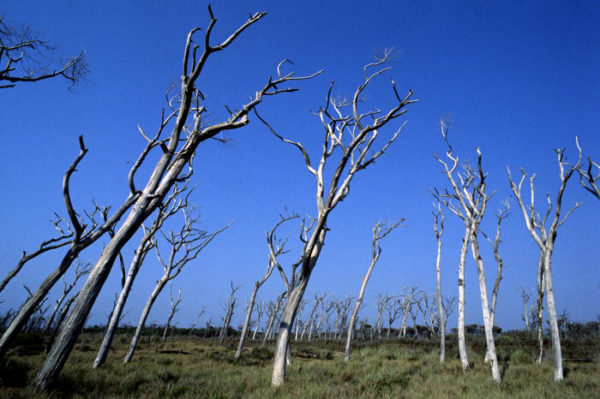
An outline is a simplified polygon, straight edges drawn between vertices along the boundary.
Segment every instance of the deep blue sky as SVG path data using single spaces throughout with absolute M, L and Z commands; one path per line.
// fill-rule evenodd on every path
M 475 147 L 481 147 L 491 189 L 498 190 L 482 228 L 491 235 L 496 225 L 493 212 L 510 193 L 505 166 L 537 173 L 537 196 L 541 206 L 544 192 L 555 194 L 558 183 L 555 147 L 566 147 L 569 158 L 575 157 L 575 136 L 579 137 L 586 153 L 600 160 L 600 6 L 595 2 L 469 2 L 340 2 L 220 1 L 212 5 L 218 19 L 214 39 L 221 39 L 247 19 L 249 12 L 268 11 L 268 15 L 239 38 L 227 51 L 213 56 L 199 82 L 214 121 L 224 117 L 224 104 L 234 107 L 244 101 L 269 78 L 282 58 L 292 58 L 297 74 L 307 74 L 323 68 L 325 73 L 309 82 L 299 83 L 300 93 L 267 99 L 259 110 L 279 132 L 318 151 L 321 129 L 310 111 L 321 106 L 331 79 L 336 81 L 334 96 L 351 96 L 373 51 L 394 46 L 396 52 L 391 71 L 367 96 L 369 102 L 389 106 L 392 93 L 387 83 L 392 75 L 403 93 L 412 88 L 419 103 L 409 106 L 406 128 L 399 139 L 378 162 L 355 178 L 350 196 L 333 213 L 326 245 L 307 292 L 327 292 L 337 296 L 355 295 L 370 258 L 371 226 L 379 219 L 407 218 L 406 225 L 382 241 L 384 251 L 367 290 L 365 314 L 373 321 L 373 300 L 379 292 L 398 294 L 403 286 L 415 285 L 433 294 L 435 250 L 429 189 L 447 185 L 432 154 L 446 151 L 439 133 L 439 118 L 448 114 L 452 121 L 451 139 L 462 160 L 475 160 Z M 2 4 L 6 20 L 30 25 L 58 47 L 57 53 L 69 57 L 85 49 L 91 73 L 72 93 L 66 83 L 55 79 L 0 92 L 2 179 L 0 270 L 4 273 L 14 266 L 23 248 L 30 250 L 54 233 L 48 221 L 56 210 L 62 214 L 61 177 L 78 151 L 77 136 L 82 133 L 90 150 L 71 182 L 76 208 L 90 207 L 92 200 L 117 206 L 127 193 L 126 174 L 144 144 L 135 127 L 139 124 L 150 133 L 156 128 L 168 86 L 179 79 L 183 46 L 187 32 L 195 26 L 207 27 L 208 17 L 205 1 L 145 1 L 61 2 L 18 1 Z M 211 231 L 235 219 L 233 227 L 215 240 L 172 284 L 183 291 L 183 304 L 176 318 L 178 325 L 188 325 L 202 306 L 217 324 L 231 281 L 243 285 L 239 292 L 246 297 L 266 266 L 267 254 L 264 232 L 276 222 L 285 205 L 300 214 L 315 215 L 314 184 L 296 150 L 279 142 L 254 120 L 248 127 L 228 134 L 229 144 L 205 143 L 199 149 L 195 164 L 193 201 L 202 215 L 202 227 Z M 599 245 L 600 203 L 571 181 L 564 206 L 584 202 L 559 232 L 553 266 L 557 311 L 567 310 L 575 321 L 596 319 L 600 303 Z M 519 286 L 534 291 L 537 251 L 512 200 L 514 211 L 503 229 L 505 267 L 496 320 L 504 328 L 522 327 Z M 19 280 L 12 283 L 2 295 L 0 309 L 18 306 L 26 297 L 22 282 L 34 288 L 55 265 L 62 252 L 29 263 Z M 448 214 L 443 251 L 444 295 L 456 295 L 457 261 L 463 225 Z M 151 255 L 141 272 L 129 302 L 126 323 L 136 323 L 143 305 L 162 269 Z M 481 310 L 475 269 L 470 254 L 467 269 L 467 323 L 481 323 Z M 118 287 L 118 269 L 114 269 L 88 322 L 104 323 Z M 496 266 L 486 241 L 481 241 L 490 290 Z M 168 304 L 167 290 L 160 298 L 149 320 L 165 321 Z M 283 285 L 275 274 L 258 296 L 271 300 Z M 100 246 L 84 253 L 83 259 L 94 263 Z M 234 324 L 241 323 L 242 298 Z M 130 260 L 133 246 L 124 252 Z M 297 251 L 283 260 L 295 260 Z

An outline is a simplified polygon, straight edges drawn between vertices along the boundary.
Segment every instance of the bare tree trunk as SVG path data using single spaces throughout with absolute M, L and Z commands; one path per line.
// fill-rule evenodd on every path
M 240 286 L 234 287 L 233 282 L 231 282 L 231 291 L 226 308 L 226 314 L 223 319 L 223 324 L 222 328 L 220 332 L 218 344 L 220 346 L 223 344 L 224 340 L 228 335 L 230 325 L 231 321 L 234 311 L 236 303 L 236 300 L 234 296 L 236 292 Z
M 61 310 L 57 319 L 54 326 L 51 331 L 48 335 L 46 341 L 46 352 L 50 352 L 49 351 L 55 339 L 56 335 L 64 320 L 72 304 L 76 299 L 79 293 L 77 293 L 70 298 L 69 298 Z
M 546 291 L 546 297 L 548 320 L 550 327 L 553 350 L 554 376 L 555 381 L 562 381 L 563 379 L 562 350 L 561 352 L 560 334 L 557 319 L 552 281 L 551 266 L 551 260 L 553 245 L 552 245 L 545 251 L 544 264 L 544 280 Z
M 303 339 L 308 328 L 312 328 L 312 326 L 314 323 L 313 317 L 315 317 L 315 313 L 318 306 L 320 302 L 320 298 L 315 295 L 315 302 L 313 307 L 308 317 L 306 322 L 303 327 L 300 337 L 300 341 L 301 340 Z
M 437 212 L 434 212 L 434 230 L 436 238 L 437 247 L 436 262 L 436 294 L 440 340 L 440 355 L 439 359 L 440 363 L 444 363 L 445 359 L 445 340 L 446 336 L 441 287 L 441 261 L 442 237 L 444 229 L 444 222 L 445 216 L 441 209 L 441 205 L 438 201 L 437 206 Z
M 467 227 L 462 241 L 458 269 L 458 319 L 457 330 L 459 355 L 463 371 L 470 370 L 466 349 L 465 328 L 465 268 L 466 256 L 468 248 L 470 232 L 470 227 Z
M 96 357 L 93 364 L 94 369 L 100 367 L 105 361 L 112 343 L 112 341 L 117 330 L 119 322 L 134 281 L 137 274 L 143 263 L 148 251 L 154 244 L 150 241 L 156 230 L 146 233 L 135 253 L 119 296 L 107 325 L 106 331 Z
M 526 226 L 531 236 L 541 251 L 538 269 L 538 337 L 540 336 L 542 326 L 539 320 L 540 316 L 541 302 L 540 287 L 545 285 L 546 299 L 554 357 L 554 381 L 563 381 L 563 375 L 562 356 L 558 323 L 556 314 L 551 269 L 551 258 L 558 229 L 581 203 L 577 203 L 561 217 L 562 201 L 567 184 L 574 172 L 580 169 L 582 154 L 578 142 L 579 158 L 576 164 L 567 163 L 564 159 L 564 149 L 556 149 L 559 170 L 560 184 L 557 194 L 553 217 L 549 227 L 545 227 L 552 210 L 552 199 L 546 194 L 547 208 L 543 218 L 535 211 L 534 196 L 534 182 L 535 174 L 530 177 L 530 205 L 526 207 L 521 196 L 521 189 L 526 176 L 525 170 L 521 170 L 522 176 L 517 186 L 512 179 L 510 169 L 507 168 L 509 180 L 513 193 L 517 199 L 523 215 Z
M 521 299 L 522 297 L 524 307 L 523 320 L 525 324 L 525 329 L 526 331 L 530 331 L 529 312 L 528 305 L 530 297 L 524 287 L 521 287 Z
M 402 219 L 388 227 L 386 227 L 383 223 L 378 221 L 373 228 L 372 233 L 373 237 L 372 242 L 372 257 L 370 265 L 366 273 L 363 278 L 359 293 L 348 327 L 345 351 L 345 356 L 344 360 L 347 361 L 350 359 L 351 345 L 357 318 L 359 310 L 361 306 L 368 281 L 373 270 L 381 254 L 382 250 L 379 244 L 379 240 L 385 237 L 394 229 L 401 225 L 401 223 L 406 219 Z
M 168 319 L 163 332 L 162 341 L 163 343 L 166 342 L 168 332 L 173 318 L 175 314 L 178 310 L 177 308 L 178 306 L 181 302 L 181 289 L 179 289 L 178 294 L 177 300 L 175 301 L 173 300 L 172 291 L 172 284 L 169 291 L 171 308 Z
M 259 302 L 257 310 L 258 315 L 257 316 L 256 324 L 253 332 L 252 339 L 253 340 L 255 340 L 259 329 L 261 319 L 263 312 L 264 309 L 263 308 L 262 303 Z
M 124 363 L 129 363 L 132 358 L 142 333 L 145 323 L 155 301 L 162 290 L 166 284 L 168 280 L 163 277 L 161 280 L 159 280 L 153 291 L 150 296 L 144 308 L 137 326 L 128 351 L 124 359 Z
M 278 314 L 283 299 L 287 294 L 287 290 L 281 293 L 275 302 L 270 308 L 271 312 L 269 316 L 268 321 L 264 335 L 262 345 L 265 345 L 268 339 L 271 334 L 272 329 Z
M 260 286 L 259 282 L 257 281 L 254 286 L 250 299 L 248 306 L 244 323 L 240 335 L 240 340 L 234 357 L 235 361 L 240 359 L 248 329 L 252 312 L 253 310 L 257 293 Z
M 510 206 L 508 200 L 503 200 L 503 207 L 497 214 L 497 227 L 494 242 L 490 239 L 482 232 L 488 241 L 492 244 L 494 257 L 497 264 L 497 271 L 496 278 L 492 293 L 490 313 L 490 317 L 492 328 L 494 328 L 497 298 L 500 283 L 502 279 L 503 260 L 499 251 L 500 244 L 502 243 L 501 236 L 501 226 L 502 220 L 506 218 L 510 213 Z M 487 362 L 490 360 L 489 353 L 487 350 L 484 361 Z
M 493 326 L 488 303 L 487 290 L 483 262 L 479 250 L 477 235 L 478 227 L 472 227 L 471 236 L 470 240 L 472 253 L 477 267 L 478 272 L 481 298 L 482 309 L 487 347 L 487 351 L 491 365 L 492 375 L 494 381 L 501 382 L 501 378 L 497 358 L 493 333 Z
M 288 355 L 289 347 L 289 335 L 296 315 L 296 311 L 301 300 L 308 283 L 307 279 L 300 279 L 297 286 L 293 288 L 284 308 L 280 324 L 276 343 L 272 381 L 272 386 L 280 386 L 284 383 L 286 375 L 286 359 Z
M 543 301 L 545 289 L 544 256 L 544 251 L 541 251 L 538 263 L 537 276 L 537 301 L 536 305 L 537 315 L 536 313 L 537 318 L 536 325 L 537 329 L 538 349 L 538 355 L 536 359 L 536 363 L 541 363 L 543 359 L 544 353 L 544 346 L 543 323 Z
M 300 238 L 304 245 L 299 261 L 293 265 L 289 283 L 284 277 L 288 294 L 288 300 L 285 306 L 277 340 L 272 379 L 272 386 L 282 386 L 286 376 L 285 361 L 289 343 L 289 333 L 312 272 L 318 260 L 328 230 L 326 225 L 329 214 L 349 193 L 351 181 L 357 172 L 366 168 L 377 160 L 397 138 L 402 127 L 392 134 L 390 139 L 374 154 L 371 148 L 381 129 L 394 119 L 398 118 L 406 113 L 406 106 L 415 101 L 410 100 L 412 90 L 402 99 L 393 81 L 392 87 L 396 100 L 395 105 L 386 112 L 371 110 L 365 113 L 359 112 L 359 101 L 372 80 L 388 69 L 381 66 L 389 59 L 391 53 L 387 50 L 382 57 L 376 57 L 375 61 L 365 66 L 363 70 L 365 79 L 355 90 L 351 104 L 346 104 L 331 98 L 332 84 L 330 86 L 325 105 L 319 110 L 318 115 L 325 128 L 324 143 L 318 164 L 313 166 L 306 150 L 301 143 L 286 139 L 277 133 L 266 121 L 261 120 L 277 138 L 283 142 L 294 146 L 301 152 L 307 171 L 315 177 L 316 189 L 316 202 L 318 214 L 310 226 L 302 225 Z M 327 162 L 335 151 L 340 154 L 337 165 L 326 184 L 324 174 Z M 346 116 L 342 116 L 342 107 L 351 107 Z M 330 107 L 334 110 L 333 114 L 328 111 Z M 285 274 L 279 266 L 283 278 Z M 295 270 L 300 267 L 297 276 Z M 345 122 L 340 124 L 340 118 Z

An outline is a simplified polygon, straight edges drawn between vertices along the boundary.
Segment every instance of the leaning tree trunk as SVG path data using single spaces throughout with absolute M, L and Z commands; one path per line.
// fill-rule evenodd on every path
M 245 320 L 241 331 L 239 344 L 236 352 L 234 358 L 236 361 L 240 359 L 243 348 L 245 341 L 249 325 L 251 316 L 254 306 L 257 293 L 260 286 L 259 282 L 256 282 L 249 302 Z
M 315 299 L 315 304 L 312 309 L 304 325 L 300 335 L 300 340 L 303 340 L 306 332 L 309 327 L 312 329 L 312 326 L 314 322 L 313 319 L 314 315 L 315 317 L 315 312 L 319 304 L 319 300 Z
M 490 362 L 493 380 L 499 382 L 501 381 L 493 334 L 493 328 L 488 301 L 487 290 L 483 262 L 479 251 L 479 247 L 476 233 L 478 229 L 475 226 L 472 230 L 470 239 L 472 254 L 476 263 L 478 272 L 482 309 L 485 331 L 488 357 Z
M 555 305 L 552 280 L 551 267 L 552 246 L 551 246 L 545 250 L 544 267 L 544 280 L 546 291 L 546 297 L 548 320 L 550 327 L 553 351 L 554 371 L 554 377 L 555 381 L 563 381 L 563 371 L 561 345 Z
M 58 267 L 42 282 L 38 288 L 26 301 L 21 307 L 0 339 L 0 359 L 4 357 L 9 346 L 18 333 L 20 332 L 43 299 L 45 298 L 50 290 L 61 277 L 65 273 L 79 253 L 81 249 L 79 245 L 74 242 L 69 249 Z
M 124 359 L 124 363 L 129 363 L 134 353 L 142 333 L 145 323 L 155 301 L 167 282 L 168 280 L 163 278 L 158 282 L 148 300 L 144 308 L 139 321 L 128 351 Z
M 462 243 L 460 254 L 458 269 L 458 322 L 457 326 L 458 338 L 458 344 L 459 354 L 463 371 L 470 369 L 466 350 L 465 329 L 465 265 L 470 233 L 470 227 L 467 227 Z
M 143 245 L 140 245 L 134 256 L 125 281 L 108 323 L 106 331 L 104 335 L 103 340 L 93 364 L 93 369 L 100 367 L 105 361 L 115 334 L 125 305 L 133 283 L 147 253 L 148 252 L 144 250 Z
M 294 287 L 291 292 L 284 308 L 280 323 L 279 331 L 276 344 L 274 361 L 274 365 L 272 377 L 272 386 L 283 386 L 286 376 L 286 366 L 289 348 L 289 338 L 292 326 L 295 319 L 297 310 L 308 284 L 308 279 L 304 278 L 300 278 L 297 286 Z

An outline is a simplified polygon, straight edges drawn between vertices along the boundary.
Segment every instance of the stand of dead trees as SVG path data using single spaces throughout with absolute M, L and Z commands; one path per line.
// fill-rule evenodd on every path
M 164 114 L 156 135 L 151 138 L 139 129 L 147 143 L 130 174 L 128 180 L 130 193 L 127 199 L 111 219 L 117 221 L 129 210 L 127 218 L 116 230 L 115 234 L 105 246 L 64 323 L 51 350 L 33 382 L 34 389 L 45 391 L 56 378 L 68 357 L 91 309 L 118 255 L 123 247 L 141 227 L 142 223 L 158 209 L 175 183 L 188 181 L 193 172 L 192 165 L 195 152 L 199 144 L 216 136 L 222 132 L 241 128 L 249 123 L 249 115 L 266 97 L 298 90 L 284 86 L 289 82 L 307 79 L 313 76 L 294 77 L 292 73 L 283 75 L 279 64 L 276 77 L 269 79 L 249 100 L 232 111 L 226 120 L 210 123 L 203 117 L 207 110 L 204 102 L 204 94 L 196 88 L 196 82 L 211 55 L 226 49 L 248 28 L 264 17 L 266 13 L 255 13 L 228 37 L 217 45 L 212 44 L 212 32 L 217 20 L 209 6 L 210 23 L 203 36 L 203 46 L 194 44 L 194 36 L 201 29 L 195 28 L 189 32 L 184 49 L 180 92 L 168 101 L 168 115 Z M 150 151 L 158 149 L 162 152 L 143 190 L 136 189 L 135 173 Z M 164 139 L 161 134 L 174 121 L 170 135 Z M 79 221 L 74 217 L 77 223 L 75 230 L 77 235 Z M 184 172 L 185 165 L 189 169 Z

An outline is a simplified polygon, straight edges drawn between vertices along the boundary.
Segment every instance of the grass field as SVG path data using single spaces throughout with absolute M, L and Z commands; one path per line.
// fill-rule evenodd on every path
M 374 343 L 357 343 L 350 362 L 343 362 L 342 343 L 322 341 L 292 343 L 293 364 L 288 369 L 288 379 L 284 388 L 270 388 L 272 346 L 263 347 L 251 342 L 240 363 L 233 362 L 235 341 L 219 348 L 214 341 L 191 338 L 175 337 L 163 345 L 155 338 L 145 340 L 138 349 L 131 364 L 121 363 L 130 336 L 118 336 L 106 364 L 99 371 L 91 368 L 100 339 L 100 335 L 82 334 L 53 392 L 41 397 L 56 398 L 227 398 L 528 398 L 600 398 L 600 344 L 596 339 L 564 344 L 566 379 L 561 383 L 554 383 L 551 359 L 546 359 L 541 365 L 534 362 L 535 345 L 533 341 L 518 342 L 515 338 L 498 337 L 497 344 L 503 380 L 500 384 L 493 383 L 488 366 L 484 362 L 484 341 L 476 337 L 469 339 L 469 359 L 472 363 L 472 370 L 463 374 L 457 356 L 454 339 L 450 337 L 446 364 L 439 365 L 436 341 L 406 339 Z M 30 398 L 26 387 L 44 358 L 43 345 L 33 337 L 21 339 L 21 344 L 14 348 L 0 369 L 0 398 Z

